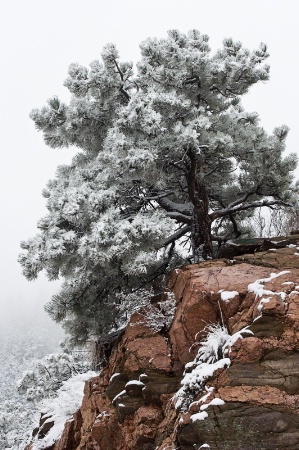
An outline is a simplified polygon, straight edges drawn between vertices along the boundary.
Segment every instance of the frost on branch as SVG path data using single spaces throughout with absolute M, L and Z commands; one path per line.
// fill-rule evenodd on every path
M 43 108 L 32 110 L 31 117 L 49 146 L 55 148 L 74 146 L 79 150 L 71 164 L 59 167 L 55 178 L 49 182 L 44 192 L 49 213 L 38 222 L 39 233 L 22 244 L 23 252 L 19 258 L 25 277 L 31 281 L 43 270 L 50 280 L 63 279 L 61 290 L 46 307 L 52 317 L 61 323 L 77 344 L 104 334 L 117 327 L 117 293 L 129 294 L 140 289 L 150 289 L 154 282 L 161 291 L 164 274 L 184 262 L 217 257 L 216 245 L 250 231 L 246 222 L 256 207 L 291 207 L 299 189 L 293 182 L 293 172 L 297 163 L 296 155 L 284 156 L 288 127 L 276 127 L 273 134 L 268 134 L 259 123 L 258 113 L 245 111 L 241 104 L 241 98 L 254 84 L 269 79 L 267 47 L 263 43 L 257 50 L 250 50 L 232 39 L 226 39 L 218 51 L 212 53 L 209 47 L 209 37 L 193 29 L 187 34 L 171 29 L 165 39 L 150 38 L 141 43 L 141 57 L 134 72 L 132 63 L 122 61 L 114 44 L 106 45 L 99 60 L 95 60 L 87 67 L 71 63 L 65 85 L 72 95 L 68 105 L 53 96 Z M 182 245 L 193 253 L 182 257 Z
M 150 304 L 144 309 L 144 313 L 140 310 L 139 312 L 143 319 L 139 322 L 136 322 L 136 324 L 143 323 L 154 331 L 159 332 L 163 330 L 165 331 L 169 329 L 173 320 L 175 313 L 176 307 L 176 303 L 174 297 L 172 293 L 168 293 L 168 296 L 166 300 L 160 302 L 155 306 Z
M 204 389 L 207 382 L 218 369 L 222 369 L 230 365 L 229 351 L 231 347 L 239 338 L 243 339 L 243 334 L 254 334 L 246 327 L 232 335 L 229 334 L 225 326 L 217 324 L 207 326 L 207 336 L 201 341 L 199 349 L 194 361 L 186 364 L 185 368 L 184 377 L 181 383 L 183 385 L 176 394 L 176 408 L 185 412 L 194 400 Z
M 167 331 L 170 327 L 174 317 L 176 309 L 176 304 L 173 292 L 164 292 L 163 295 L 165 298 L 161 301 L 157 302 L 155 305 L 151 303 L 154 293 L 151 291 L 140 290 L 125 297 L 118 295 L 121 303 L 118 309 L 120 317 L 122 317 L 121 323 L 124 327 L 134 312 L 138 312 L 141 317 L 139 321 L 134 323 L 134 326 L 138 324 L 143 324 L 147 326 L 155 332 Z
M 18 392 L 24 395 L 27 401 L 37 402 L 45 398 L 53 397 L 64 382 L 76 374 L 87 372 L 90 368 L 90 364 L 84 352 L 74 352 L 73 354 L 65 353 L 50 354 L 41 359 L 36 361 L 31 370 L 24 371 L 22 377 L 17 384 Z

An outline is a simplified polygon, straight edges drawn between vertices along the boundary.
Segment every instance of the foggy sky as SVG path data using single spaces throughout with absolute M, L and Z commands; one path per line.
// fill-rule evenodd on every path
M 286 123 L 291 129 L 287 143 L 288 151 L 297 152 L 298 132 L 298 49 L 299 35 L 297 22 L 299 9 L 297 0 L 135 0 L 81 0 L 2 0 L 0 14 L 0 55 L 1 59 L 0 82 L 0 132 L 1 154 L 0 194 L 1 216 L 0 226 L 1 246 L 1 262 L 0 325 L 5 315 L 13 316 L 19 312 L 29 314 L 35 321 L 37 310 L 42 310 L 42 306 L 58 288 L 59 282 L 49 283 L 43 275 L 38 282 L 29 282 L 23 278 L 17 260 L 20 241 L 36 234 L 36 221 L 46 213 L 45 200 L 40 194 L 49 178 L 53 178 L 57 165 L 69 162 L 76 151 L 72 149 L 55 150 L 45 147 L 41 134 L 36 131 L 29 115 L 30 109 L 43 106 L 48 98 L 55 94 L 66 101 L 69 97 L 67 90 L 63 86 L 69 64 L 75 61 L 87 66 L 92 60 L 99 58 L 103 46 L 108 42 L 114 42 L 120 51 L 122 59 L 137 61 L 139 57 L 139 43 L 149 36 L 164 37 L 168 29 L 177 28 L 185 33 L 194 27 L 210 36 L 210 44 L 215 50 L 225 37 L 232 37 L 250 48 L 256 48 L 261 41 L 267 43 L 270 54 L 271 76 L 270 81 L 255 87 L 243 102 L 247 109 L 259 112 L 262 125 L 270 132 L 274 127 Z

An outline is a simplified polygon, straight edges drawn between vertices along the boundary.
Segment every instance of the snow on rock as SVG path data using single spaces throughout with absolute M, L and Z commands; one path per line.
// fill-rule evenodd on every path
M 194 403 L 194 398 L 204 389 L 208 392 L 196 402 L 203 403 L 208 398 L 211 393 L 211 389 L 208 389 L 205 385 L 209 378 L 211 378 L 218 369 L 223 369 L 229 367 L 231 362 L 230 358 L 225 356 L 229 354 L 231 346 L 239 339 L 243 339 L 243 334 L 254 334 L 245 327 L 231 336 L 225 327 L 218 324 L 207 327 L 208 333 L 205 339 L 201 341 L 201 345 L 194 360 L 186 364 L 185 369 L 184 376 L 181 382 L 182 386 L 175 395 L 175 407 L 183 412 L 188 410 L 191 404 Z M 210 405 L 223 404 L 220 398 L 211 401 L 208 405 L 200 409 L 205 409 Z M 202 419 L 195 420 L 204 420 Z
M 215 371 L 221 368 L 228 367 L 230 364 L 230 358 L 224 358 L 212 364 L 206 363 L 202 363 L 192 370 L 192 372 L 185 375 L 182 381 L 183 388 L 187 386 L 190 388 L 195 388 L 201 383 L 213 375 Z
M 219 292 L 221 295 L 221 300 L 225 301 L 226 302 L 240 294 L 236 291 L 228 291 L 220 290 Z
M 125 394 L 126 394 L 126 390 L 123 390 L 115 396 L 112 401 L 112 404 L 114 404 L 117 399 Z
M 113 380 L 120 375 L 122 374 L 119 373 L 114 373 L 111 377 L 109 381 L 109 383 L 112 383 Z
M 214 389 L 214 387 L 205 387 L 205 389 L 207 392 L 207 394 L 206 394 L 198 400 L 198 403 L 204 403 L 212 393 Z
M 280 276 L 281 276 L 291 272 L 289 271 L 283 271 L 277 274 L 271 272 L 270 277 L 256 280 L 255 282 L 249 284 L 248 287 L 248 291 L 251 292 L 255 293 L 256 298 L 257 297 L 270 296 L 265 299 L 263 299 L 259 304 L 258 309 L 259 313 L 262 310 L 263 304 L 269 302 L 272 296 L 280 296 L 281 300 L 284 301 L 286 297 L 286 293 L 284 292 L 273 292 L 270 290 L 264 289 L 264 284 L 267 283 Z
M 270 277 L 256 280 L 255 282 L 249 284 L 248 287 L 248 291 L 250 292 L 254 292 L 256 295 L 261 297 L 264 293 L 265 292 L 269 292 L 273 293 L 270 291 L 264 291 L 264 284 L 271 281 L 276 278 L 291 272 L 289 271 L 283 271 L 277 274 L 271 272 Z
M 269 303 L 271 298 L 272 297 L 267 297 L 269 298 L 265 298 L 260 301 L 257 309 L 258 309 L 259 312 L 261 312 L 263 308 L 263 306 L 265 303 Z
M 204 411 L 205 410 L 210 406 L 220 406 L 225 404 L 225 403 L 222 399 L 218 398 L 214 398 L 214 399 L 209 402 L 210 403 L 205 404 L 200 407 L 200 411 Z
M 186 404 L 191 403 L 190 398 L 194 397 L 191 393 L 199 393 L 203 388 L 204 384 L 217 370 L 222 368 L 229 367 L 230 363 L 230 358 L 224 358 L 212 363 L 206 363 L 202 362 L 197 365 L 190 373 L 186 373 L 181 383 L 182 387 L 178 391 L 175 396 L 177 400 L 176 401 L 176 408 L 179 409 L 186 406 Z
M 134 385 L 137 386 L 135 385 L 139 386 L 144 387 L 144 383 L 140 381 L 136 380 L 132 380 L 130 381 L 125 385 L 127 386 L 125 387 Z
M 225 326 L 217 325 L 212 325 L 207 327 L 208 331 L 206 338 L 201 341 L 201 345 L 195 358 L 194 361 L 187 363 L 183 379 L 181 383 L 182 387 L 178 391 L 175 396 L 176 399 L 175 406 L 183 412 L 188 410 L 194 399 L 200 392 L 204 390 L 206 382 L 211 378 L 218 369 L 223 369 L 230 366 L 231 361 L 228 355 L 232 346 L 238 339 L 243 338 L 243 334 L 254 334 L 246 327 L 231 336 Z M 248 285 L 248 291 L 254 293 L 256 298 L 260 297 L 260 302 L 258 306 L 258 311 L 261 312 L 264 304 L 270 302 L 271 296 L 279 296 L 283 302 L 287 296 L 285 292 L 274 292 L 264 288 L 265 284 L 280 276 L 287 274 L 290 271 L 283 271 L 279 273 L 271 273 L 269 277 L 259 279 Z M 208 416 L 207 409 L 211 406 L 221 406 L 225 402 L 220 398 L 214 398 L 209 402 L 205 403 L 212 392 L 208 391 L 197 403 L 204 403 L 200 406 L 199 411 L 191 415 L 190 420 L 192 422 L 205 420 Z M 227 302 L 239 294 L 239 291 L 220 290 L 221 300 Z M 292 282 L 285 282 L 288 284 Z
M 247 328 L 249 326 L 245 327 L 239 331 L 230 336 L 230 338 L 228 339 L 224 348 L 224 353 L 230 352 L 229 351 L 230 349 L 238 339 L 243 339 L 243 334 L 246 334 L 253 335 L 253 332 Z
M 44 400 L 42 403 L 43 407 L 41 411 L 45 418 L 47 416 L 46 423 L 54 421 L 54 426 L 49 431 L 43 439 L 36 440 L 33 444 L 32 450 L 37 450 L 46 448 L 51 446 L 60 438 L 64 428 L 65 422 L 72 419 L 72 415 L 80 406 L 82 401 L 85 382 L 97 375 L 94 371 L 90 371 L 83 374 L 79 374 L 71 378 L 64 382 L 62 387 L 58 391 L 58 396 L 55 398 Z
M 198 420 L 203 420 L 208 417 L 208 413 L 204 411 L 202 412 L 201 412 L 191 415 L 190 419 L 191 419 L 192 422 L 194 422 Z

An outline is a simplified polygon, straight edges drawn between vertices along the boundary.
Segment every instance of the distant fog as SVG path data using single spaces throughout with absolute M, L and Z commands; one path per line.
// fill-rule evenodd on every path
M 0 298 L 0 341 L 5 330 L 14 329 L 18 330 L 18 334 L 23 331 L 25 333 L 30 330 L 43 328 L 45 331 L 45 339 L 50 339 L 54 347 L 64 335 L 60 325 L 56 324 L 48 315 L 44 309 L 44 305 L 51 299 L 52 295 L 59 291 L 60 282 L 48 282 L 42 274 L 36 282 L 29 282 L 24 279 L 18 279 L 16 285 L 10 283 L 4 288 Z

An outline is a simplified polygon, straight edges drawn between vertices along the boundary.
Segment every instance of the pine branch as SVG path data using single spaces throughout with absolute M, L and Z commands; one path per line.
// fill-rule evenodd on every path
M 190 219 L 191 219 L 192 216 L 193 206 L 191 203 L 181 203 L 173 202 L 172 200 L 158 196 L 156 199 L 157 202 L 165 211 L 170 212 L 175 212 L 184 215 Z
M 186 234 L 191 231 L 191 227 L 192 226 L 188 225 L 180 229 L 168 238 L 167 239 L 164 243 L 163 246 L 165 247 L 172 243 L 176 241 L 180 238 Z
M 167 217 L 168 217 L 182 223 L 190 224 L 192 220 L 192 216 L 188 216 L 175 211 L 171 211 L 166 213 Z
M 261 207 L 265 206 L 270 207 L 274 205 L 286 206 L 290 207 L 292 205 L 281 200 L 265 200 L 263 201 L 257 201 L 249 203 L 244 204 L 242 203 L 239 205 L 231 207 L 228 206 L 227 208 L 217 211 L 214 212 L 209 215 L 211 220 L 212 221 L 213 221 L 221 217 L 227 216 L 232 214 L 238 212 L 246 210 L 253 208 Z

